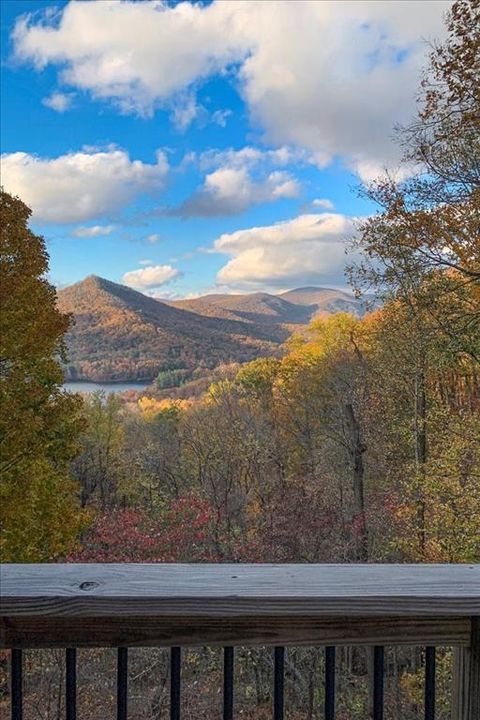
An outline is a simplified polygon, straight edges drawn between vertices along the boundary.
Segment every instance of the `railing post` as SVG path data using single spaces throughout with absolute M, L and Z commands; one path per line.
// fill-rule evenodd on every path
M 470 646 L 466 648 L 456 648 L 454 658 L 453 688 L 452 703 L 452 720 L 478 720 L 480 716 L 480 617 L 472 617 L 471 622 L 471 639 Z

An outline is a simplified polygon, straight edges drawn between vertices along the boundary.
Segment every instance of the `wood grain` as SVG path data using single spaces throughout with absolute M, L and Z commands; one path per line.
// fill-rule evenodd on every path
M 0 615 L 11 617 L 21 615 L 89 617 L 106 616 L 198 615 L 224 617 L 265 615 L 364 616 L 410 615 L 435 617 L 450 615 L 460 617 L 480 615 L 480 565 L 263 565 L 201 564 L 190 565 L 166 564 L 65 564 L 15 565 L 3 565 L 1 572 Z
M 424 644 L 469 645 L 471 616 L 480 615 L 480 566 L 456 565 L 266 565 L 54 564 L 38 565 L 4 565 L 1 569 L 0 620 L 1 644 L 8 647 L 37 647 L 135 645 L 264 644 Z
M 116 647 L 120 646 L 143 647 L 218 645 L 244 646 L 249 645 L 420 645 L 468 646 L 470 639 L 470 619 L 443 617 L 437 618 L 412 617 L 376 618 L 355 618 L 275 617 L 269 616 L 224 618 L 184 617 L 177 618 L 153 617 L 71 618 L 34 617 L 18 616 L 11 618 L 3 618 L 0 622 L 0 645 L 4 647 L 43 648 L 76 646 L 81 647 Z

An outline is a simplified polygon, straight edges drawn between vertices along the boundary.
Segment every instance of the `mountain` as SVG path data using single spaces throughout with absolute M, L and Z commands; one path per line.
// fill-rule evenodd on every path
M 69 359 L 66 369 L 67 379 L 82 379 L 94 381 L 151 380 L 160 375 L 161 387 L 172 387 L 197 378 L 223 364 L 246 362 L 260 356 L 279 353 L 279 347 L 294 331 L 298 331 L 314 317 L 340 311 L 362 314 L 361 304 L 345 292 L 321 288 L 303 288 L 276 295 L 265 293 L 231 295 L 213 294 L 194 299 L 173 301 L 155 299 L 129 288 L 91 275 L 83 281 L 58 291 L 58 304 L 61 311 L 72 314 L 74 323 L 66 338 Z
M 281 297 L 265 293 L 254 293 L 250 294 L 214 294 L 192 299 L 172 301 L 169 304 L 175 307 L 189 310 L 207 316 L 241 321 L 256 324 L 269 324 L 275 323 L 286 324 L 304 324 L 310 320 L 310 311 Z
M 349 293 L 339 290 L 326 288 L 310 287 L 303 287 L 282 293 L 280 297 L 292 304 L 304 307 L 309 308 L 311 313 L 311 318 L 328 315 L 338 312 L 347 312 L 359 316 L 363 315 L 365 311 L 363 303 L 355 298 Z
M 83 281 L 58 292 L 58 304 L 60 311 L 73 314 L 74 324 L 66 338 L 69 360 L 66 370 L 67 378 L 103 381 L 114 380 L 153 379 L 160 372 L 184 371 L 184 376 L 199 367 L 212 368 L 224 363 L 248 361 L 263 354 L 271 354 L 286 335 L 285 330 L 281 338 L 278 327 L 268 328 L 239 321 L 205 316 L 167 304 L 126 287 L 95 276 L 91 276 Z

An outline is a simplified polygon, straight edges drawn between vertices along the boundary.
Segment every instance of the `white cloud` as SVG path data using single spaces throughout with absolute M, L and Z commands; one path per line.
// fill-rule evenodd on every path
M 153 263 L 153 261 L 149 259 L 142 259 L 138 261 L 138 264 L 143 266 L 147 265 L 152 265 Z
M 408 1 L 387 2 L 344 0 L 340 2 L 255 3 L 256 18 L 251 27 L 258 29 L 258 45 L 242 65 L 240 73 L 245 98 L 255 121 L 262 127 L 269 142 L 276 144 L 287 143 L 307 148 L 316 155 L 318 165 L 323 168 L 338 156 L 365 181 L 378 174 L 385 166 L 396 167 L 401 151 L 391 140 L 395 123 L 407 122 L 414 110 L 414 100 L 426 49 L 424 39 L 443 31 L 442 11 L 449 6 L 450 2 L 415 2 L 415 19 L 411 14 L 412 4 Z
M 161 287 L 175 278 L 182 275 L 181 271 L 169 265 L 157 265 L 126 272 L 122 277 L 122 282 L 126 285 L 141 291 Z
M 95 226 L 85 227 L 79 227 L 73 230 L 71 234 L 75 237 L 92 237 L 105 236 L 110 234 L 114 231 L 115 227 L 114 225 L 108 225 L 104 226 L 96 225 Z
M 335 213 L 301 215 L 293 219 L 267 226 L 255 227 L 221 235 L 214 243 L 214 250 L 232 257 L 217 275 L 217 283 L 240 290 L 253 290 L 259 288 L 284 288 L 302 284 L 345 285 L 344 270 L 346 262 L 346 248 L 355 231 L 356 219 Z
M 272 172 L 263 180 L 257 182 L 252 179 L 246 168 L 223 167 L 207 175 L 203 187 L 189 198 L 177 209 L 172 212 L 185 217 L 197 216 L 205 217 L 232 215 L 243 212 L 253 205 L 265 202 L 270 202 L 283 198 L 292 198 L 297 197 L 300 191 L 299 183 L 287 173 L 279 171 Z
M 285 166 L 296 160 L 304 159 L 304 153 L 283 147 L 275 150 L 263 150 L 249 145 L 238 150 L 231 148 L 224 150 L 211 149 L 197 156 L 190 154 L 184 158 L 184 163 L 197 163 L 201 171 L 212 170 L 205 175 L 203 185 L 198 189 L 178 207 L 169 209 L 167 213 L 184 217 L 198 216 L 203 217 L 223 216 L 241 213 L 253 205 L 268 202 L 273 202 L 280 199 L 297 197 L 300 192 L 300 184 L 292 175 L 284 170 L 277 170 L 277 166 Z
M 132 202 L 142 194 L 158 191 L 168 170 L 168 164 L 165 154 L 161 151 L 156 152 L 156 163 L 148 164 L 138 160 L 131 160 L 127 151 L 111 147 L 103 152 L 94 149 L 71 153 L 52 159 L 39 157 L 22 152 L 2 155 L 2 182 L 7 191 L 20 197 L 32 209 L 35 220 L 56 223 L 69 223 L 87 221 L 117 210 Z
M 211 120 L 215 124 L 223 128 L 227 126 L 227 120 L 232 114 L 232 110 L 228 109 L 222 110 L 217 110 L 213 112 Z
M 450 0 L 416 0 L 413 19 L 411 0 L 391 2 L 370 0 L 308 0 L 298 3 L 280 0 L 232 0 L 207 4 L 183 2 L 173 5 L 157 0 L 146 2 L 71 2 L 56 16 L 39 21 L 37 14 L 19 20 L 14 33 L 16 59 L 32 62 L 39 70 L 51 63 L 61 67 L 60 79 L 65 85 L 89 91 L 95 99 L 114 100 L 124 112 L 152 113 L 155 107 L 175 104 L 177 97 L 192 94 L 198 83 L 217 73 L 236 73 L 240 90 L 248 105 L 253 122 L 263 128 L 267 141 L 273 144 L 287 144 L 309 149 L 321 167 L 337 156 L 364 178 L 369 178 L 385 165 L 395 166 L 399 151 L 391 142 L 392 126 L 409 118 L 413 110 L 418 77 L 426 49 L 424 40 L 444 33 L 442 13 L 451 5 Z M 184 108 L 179 122 L 188 123 L 194 106 Z
M 37 24 L 37 15 L 19 19 L 14 32 L 16 58 L 32 61 L 39 70 L 49 63 L 63 65 L 62 79 L 65 83 L 91 92 L 94 97 L 117 101 L 124 112 L 151 113 L 155 105 L 161 104 L 200 78 L 206 78 L 239 58 L 239 39 L 228 34 L 230 10 L 221 3 L 205 7 L 185 2 L 172 7 L 157 0 L 147 3 L 113 1 L 104 3 L 74 2 L 66 6 L 59 19 L 46 17 Z M 240 44 L 245 46 L 240 56 L 247 50 L 247 45 L 240 39 Z
M 195 97 L 191 94 L 184 98 L 180 97 L 174 105 L 171 117 L 173 123 L 178 131 L 184 132 L 198 116 L 202 109 L 197 103 Z
M 161 236 L 157 233 L 153 233 L 148 235 L 145 239 L 146 242 L 150 244 L 155 244 L 159 242 L 161 238 Z
M 324 198 L 320 198 L 318 199 L 314 199 L 311 203 L 313 207 L 320 208 L 326 210 L 333 210 L 334 208 L 334 204 L 328 199 Z
M 242 168 L 252 169 L 258 166 L 287 166 L 296 163 L 312 163 L 311 154 L 298 149 L 287 146 L 283 146 L 273 149 L 265 149 L 249 145 L 239 149 L 229 148 L 221 150 L 211 149 L 199 154 L 198 161 L 200 169 L 205 170 L 223 167 Z M 198 158 L 193 154 L 189 154 L 183 160 L 187 162 L 193 162 Z
M 42 100 L 42 104 L 56 111 L 57 112 L 62 113 L 70 109 L 72 105 L 74 94 L 71 93 L 53 92 L 50 96 L 46 97 Z

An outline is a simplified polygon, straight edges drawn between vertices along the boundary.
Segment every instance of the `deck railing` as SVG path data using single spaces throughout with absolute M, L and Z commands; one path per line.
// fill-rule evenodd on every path
M 384 718 L 384 645 L 413 645 L 426 647 L 424 720 L 435 719 L 435 645 L 456 647 L 451 720 L 480 720 L 480 565 L 380 565 L 100 564 L 39 564 L 35 565 L 4 565 L 1 569 L 1 647 L 11 648 L 11 715 L 14 720 L 22 719 L 22 651 L 26 648 L 65 648 L 65 710 L 67 720 L 76 719 L 76 647 L 117 647 L 117 720 L 128 719 L 128 647 L 170 647 L 170 718 L 181 720 L 181 646 L 223 645 L 224 651 L 223 719 L 234 719 L 234 646 L 263 645 L 273 646 L 274 664 L 273 719 L 284 719 L 284 662 L 286 645 L 325 645 L 325 701 L 320 716 L 328 720 L 335 719 L 335 645 L 373 645 L 373 720 Z

